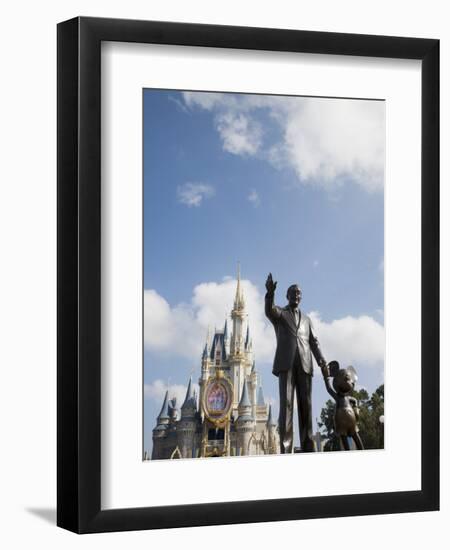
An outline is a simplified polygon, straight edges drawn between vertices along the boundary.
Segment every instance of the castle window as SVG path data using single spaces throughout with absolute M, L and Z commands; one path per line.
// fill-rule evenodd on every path
M 208 431 L 208 440 L 224 440 L 224 429 L 219 428 L 215 429 L 216 428 L 210 428 Z

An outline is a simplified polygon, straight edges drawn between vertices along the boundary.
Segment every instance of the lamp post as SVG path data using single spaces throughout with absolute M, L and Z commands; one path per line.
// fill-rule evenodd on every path
M 380 432 L 380 448 L 384 448 L 384 414 L 382 416 L 381 414 L 379 418 Z M 381 444 L 382 442 L 382 446 Z

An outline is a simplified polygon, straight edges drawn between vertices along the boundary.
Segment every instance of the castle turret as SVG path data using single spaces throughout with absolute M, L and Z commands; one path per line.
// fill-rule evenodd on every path
M 192 377 L 190 377 L 186 393 L 185 399 L 181 408 L 181 418 L 177 425 L 178 445 L 182 458 L 189 458 L 195 455 L 195 441 L 197 405 L 195 391 L 194 393 L 192 382 Z
M 166 392 L 161 410 L 157 418 L 158 424 L 168 424 L 169 418 L 169 413 L 168 408 L 169 404 L 169 400 L 168 396 L 169 394 L 168 389 Z
M 243 389 L 238 409 L 239 414 L 239 418 L 252 417 L 251 406 L 251 402 L 249 398 L 248 391 L 248 387 L 247 380 L 244 380 Z
M 256 405 L 256 416 L 258 421 L 267 422 L 268 416 L 268 410 L 266 402 L 264 397 L 262 385 L 260 385 L 258 389 Z
M 252 411 L 252 405 L 249 396 L 247 381 L 246 378 L 244 381 L 242 394 L 238 408 L 238 414 L 236 432 L 237 430 L 237 446 L 239 451 L 238 454 L 243 455 L 249 455 L 249 443 L 255 427 L 255 420 Z
M 241 282 L 240 268 L 238 264 L 237 282 L 233 307 L 231 312 L 232 330 L 230 341 L 228 362 L 230 370 L 230 376 L 232 380 L 234 390 L 233 395 L 233 406 L 234 412 L 237 417 L 237 410 L 240 398 L 242 394 L 244 380 L 250 373 L 253 357 L 250 344 L 250 336 L 249 334 L 248 347 L 247 351 L 245 348 L 244 322 L 247 316 L 245 309 L 245 302 Z M 253 402 L 253 392 L 250 397 Z M 252 393 L 253 388 L 249 388 Z
M 188 418 L 195 415 L 197 408 L 195 393 L 193 389 L 192 382 L 192 375 L 189 380 L 187 389 L 185 399 L 181 408 L 181 418 Z
M 153 439 L 152 459 L 156 459 L 165 458 L 163 454 L 163 447 L 164 441 L 166 437 L 169 426 L 170 419 L 169 408 L 169 404 L 168 389 L 166 392 L 161 410 L 157 418 L 157 423 L 152 433 Z

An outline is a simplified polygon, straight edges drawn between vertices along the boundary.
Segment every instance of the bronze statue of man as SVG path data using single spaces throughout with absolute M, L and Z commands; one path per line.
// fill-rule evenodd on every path
M 274 326 L 277 342 L 276 351 L 273 366 L 273 374 L 279 378 L 279 394 L 280 402 L 279 425 L 281 454 L 292 453 L 293 447 L 293 419 L 294 393 L 296 393 L 297 401 L 301 448 L 302 452 L 311 452 L 315 451 L 312 428 L 312 412 L 311 395 L 313 371 L 312 354 L 322 370 L 322 374 L 327 374 L 327 364 L 321 352 L 318 340 L 314 333 L 313 327 L 309 317 L 300 311 L 299 306 L 302 295 L 301 289 L 295 284 L 290 286 L 287 291 L 288 305 L 283 308 L 274 305 L 274 298 L 277 282 L 273 281 L 272 274 L 269 274 L 266 283 L 265 314 Z

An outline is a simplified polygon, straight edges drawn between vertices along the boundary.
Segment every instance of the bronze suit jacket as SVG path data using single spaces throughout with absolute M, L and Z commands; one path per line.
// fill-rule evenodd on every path
M 325 360 L 321 352 L 318 340 L 315 334 L 310 318 L 299 310 L 299 322 L 298 326 L 296 325 L 295 316 L 289 305 L 283 308 L 274 305 L 274 296 L 266 293 L 265 302 L 265 311 L 266 315 L 273 325 L 276 333 L 277 344 L 273 367 L 273 374 L 277 376 L 281 372 L 289 370 L 293 366 L 296 356 L 297 349 L 298 350 L 301 362 L 302 370 L 308 374 L 313 375 L 313 371 L 312 354 L 319 365 L 325 364 Z

